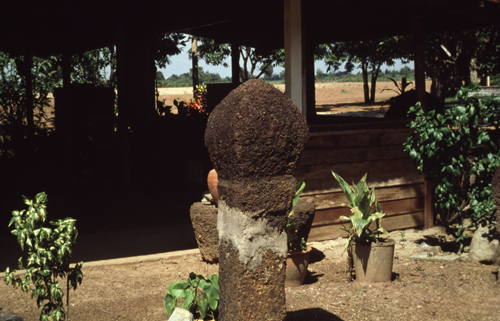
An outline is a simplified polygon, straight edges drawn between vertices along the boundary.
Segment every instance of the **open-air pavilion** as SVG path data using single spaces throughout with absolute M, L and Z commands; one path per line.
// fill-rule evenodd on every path
M 325 125 L 315 113 L 314 86 L 314 48 L 317 44 L 384 36 L 414 34 L 416 85 L 419 97 L 425 99 L 424 37 L 431 32 L 473 28 L 500 24 L 500 0 L 490 0 L 257 0 L 252 2 L 228 0 L 202 1 L 191 0 L 181 1 L 124 1 L 108 0 L 68 1 L 56 0 L 51 2 L 33 1 L 8 1 L 2 4 L 3 17 L 0 21 L 0 50 L 14 54 L 39 56 L 63 54 L 63 63 L 72 54 L 115 44 L 118 55 L 118 90 L 120 153 L 122 177 L 126 182 L 130 170 L 129 129 L 139 132 L 141 128 L 147 128 L 155 116 L 154 69 L 150 44 L 156 34 L 179 32 L 211 38 L 220 43 L 250 46 L 264 53 L 274 49 L 285 48 L 286 92 L 307 119 L 310 126 L 311 136 L 296 177 L 307 182 L 304 199 L 316 205 L 316 216 L 311 235 L 311 240 L 321 240 L 340 236 L 337 228 L 342 210 L 332 202 L 340 198 L 340 193 L 329 171 L 334 170 L 350 181 L 357 180 L 367 171 L 369 180 L 377 189 L 377 196 L 388 215 L 386 222 L 388 230 L 421 226 L 432 226 L 433 220 L 429 192 L 422 177 L 402 150 L 401 144 L 409 133 L 404 121 L 383 121 L 367 124 L 354 123 Z M 64 86 L 69 85 L 69 76 L 63 65 Z M 233 63 L 233 76 L 239 72 Z M 232 61 L 239 61 L 239 57 L 235 55 Z

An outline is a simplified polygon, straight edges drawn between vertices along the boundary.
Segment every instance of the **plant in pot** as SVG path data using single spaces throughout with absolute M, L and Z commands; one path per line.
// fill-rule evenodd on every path
M 352 277 L 352 271 L 354 270 L 356 276 L 356 280 L 360 282 L 381 282 L 390 281 L 392 277 L 392 266 L 394 254 L 394 240 L 384 238 L 380 238 L 380 233 L 388 234 L 386 230 L 381 226 L 381 219 L 385 215 L 382 211 L 381 205 L 375 199 L 375 190 L 373 186 L 370 190 L 366 183 L 367 174 L 364 175 L 357 185 L 349 186 L 339 175 L 332 171 L 333 175 L 350 204 L 341 204 L 350 208 L 351 214 L 349 217 L 341 216 L 341 220 L 350 222 L 349 228 L 341 227 L 340 229 L 348 233 L 348 239 L 344 252 L 348 250 L 348 267 Z M 375 223 L 375 229 L 371 230 L 372 223 Z
M 287 217 L 287 222 L 285 228 L 287 235 L 287 244 L 288 248 L 287 255 L 287 268 L 286 273 L 285 286 L 297 286 L 303 284 L 307 271 L 309 260 L 309 254 L 312 249 L 311 247 L 306 245 L 306 239 L 303 237 L 298 237 L 299 228 L 295 223 L 291 222 L 291 219 L 294 214 L 294 210 L 292 210 Z M 292 209 L 296 205 L 300 198 L 300 194 L 305 187 L 305 181 L 298 181 L 295 195 L 292 204 Z

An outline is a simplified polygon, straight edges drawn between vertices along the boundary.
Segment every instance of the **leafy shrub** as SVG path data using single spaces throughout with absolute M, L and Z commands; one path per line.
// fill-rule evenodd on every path
M 214 314 L 218 310 L 219 291 L 218 275 L 214 274 L 210 275 L 207 280 L 201 275 L 197 275 L 192 271 L 185 282 L 181 281 L 175 281 L 170 284 L 164 299 L 164 305 L 167 311 L 168 315 L 171 315 L 177 306 L 177 301 L 183 297 L 182 308 L 188 310 L 194 315 L 198 312 L 203 319 L 209 314 L 214 318 Z
M 469 93 L 478 89 L 476 84 L 467 88 L 461 88 L 455 97 L 457 104 L 443 114 L 439 114 L 434 111 L 424 112 L 419 103 L 410 108 L 409 114 L 415 114 L 415 121 L 411 121 L 408 126 L 414 130 L 403 146 L 417 165 L 419 170 L 425 173 L 426 179 L 430 181 L 434 190 L 433 201 L 437 220 L 448 228 L 448 233 L 453 233 L 459 243 L 468 237 L 464 234 L 465 226 L 464 219 L 470 219 L 472 225 L 492 220 L 495 209 L 491 188 L 491 180 L 496 169 L 500 165 L 498 143 L 495 132 L 491 127 L 498 129 L 498 110 L 500 98 L 484 98 L 470 97 Z
M 15 288 L 20 287 L 25 292 L 32 291 L 32 296 L 37 299 L 38 308 L 46 301 L 38 317 L 42 321 L 68 320 L 68 298 L 66 305 L 66 311 L 64 311 L 63 298 L 64 294 L 56 278 L 67 277 L 67 294 L 69 298 L 69 287 L 76 289 L 78 284 L 82 283 L 83 275 L 82 270 L 83 262 L 76 264 L 74 268 L 70 268 L 69 259 L 77 240 L 78 232 L 75 226 L 76 219 L 68 218 L 49 223 L 56 229 L 47 228 L 43 226 L 47 216 L 46 205 L 48 200 L 46 194 L 43 192 L 36 195 L 33 201 L 23 196 L 25 204 L 29 206 L 27 210 L 13 211 L 9 226 L 14 224 L 15 228 L 12 232 L 17 238 L 22 250 L 27 246 L 27 264 L 23 279 L 16 275 L 16 270 L 5 269 L 4 281 L 8 286 L 10 282 Z M 23 269 L 23 257 L 19 257 L 19 269 Z M 34 289 L 31 289 L 31 281 L 34 285 Z

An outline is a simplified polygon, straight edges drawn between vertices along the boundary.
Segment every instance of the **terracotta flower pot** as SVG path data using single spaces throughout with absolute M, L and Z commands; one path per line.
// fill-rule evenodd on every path
M 391 281 L 392 277 L 392 270 L 394 253 L 395 241 L 391 239 L 381 239 L 378 243 L 364 244 L 352 244 L 353 263 L 356 276 L 356 281 L 364 283 L 383 282 Z
M 286 272 L 285 287 L 293 287 L 298 286 L 303 284 L 307 271 L 309 260 L 309 255 L 312 249 L 309 245 L 306 250 L 301 250 L 289 252 L 287 254 L 287 261 Z
M 209 173 L 207 179 L 207 185 L 216 205 L 218 205 L 219 198 L 218 189 L 217 184 L 218 186 L 218 177 L 217 173 L 215 169 L 212 169 Z

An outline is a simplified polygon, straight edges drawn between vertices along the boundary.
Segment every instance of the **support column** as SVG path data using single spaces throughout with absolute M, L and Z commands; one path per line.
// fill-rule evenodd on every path
M 117 46 L 117 73 L 118 95 L 118 116 L 120 139 L 122 181 L 125 186 L 129 185 L 131 180 L 130 176 L 131 172 L 130 149 L 130 137 L 133 136 L 138 140 L 148 141 L 146 134 L 156 116 L 155 103 L 155 68 L 152 54 L 153 34 L 148 34 L 135 32 L 133 26 L 122 23 L 119 34 Z
M 235 84 L 239 84 L 240 82 L 240 65 L 239 67 L 240 56 L 239 45 L 232 42 L 231 47 L 231 61 L 232 79 L 232 83 Z
M 218 189 L 220 197 L 218 207 L 219 259 L 219 276 L 220 294 L 219 321 L 248 320 L 282 321 L 286 318 L 285 295 L 285 279 L 286 269 L 287 237 L 285 229 L 286 217 L 291 208 L 296 186 L 295 173 L 300 157 L 308 138 L 308 128 L 304 118 L 295 105 L 273 86 L 257 79 L 251 79 L 232 91 L 211 113 L 205 134 L 205 143 L 219 178 Z
M 285 32 L 284 36 L 285 48 L 285 93 L 294 103 L 305 118 L 307 116 L 306 105 L 307 107 L 306 60 L 305 35 L 304 31 L 305 27 L 302 12 L 302 0 L 284 0 L 284 28 Z
M 191 47 L 192 55 L 192 71 L 193 91 L 194 99 L 198 98 L 197 97 L 197 90 L 196 86 L 200 85 L 199 84 L 199 80 L 198 59 L 197 38 L 193 36 L 192 41 L 192 49 Z
M 418 99 L 421 103 L 423 109 L 427 112 L 427 102 L 425 86 L 425 46 L 423 26 L 422 19 L 421 17 L 415 17 L 415 33 L 414 37 L 415 57 L 414 63 L 415 75 L 415 85 L 417 93 Z
M 29 142 L 32 143 L 34 138 L 34 107 L 33 84 L 33 77 L 32 73 L 33 59 L 33 55 L 24 55 L 24 69 L 26 96 L 26 102 L 27 122 L 28 126 L 27 137 Z
M 424 111 L 428 111 L 427 100 L 427 96 L 425 88 L 425 43 L 423 25 L 421 17 L 415 17 L 415 33 L 414 37 L 415 55 L 415 85 L 417 93 L 418 101 L 420 101 Z M 433 199 L 431 185 L 425 180 L 424 189 L 425 194 L 424 199 L 424 227 L 429 228 L 434 226 Z
M 117 46 L 118 100 L 118 104 L 120 124 L 126 128 L 130 127 L 133 132 L 141 132 L 147 129 L 152 120 L 155 115 L 155 71 L 152 53 L 153 36 L 148 34 L 139 34 L 129 30 L 132 28 L 127 28 L 119 33 L 119 38 Z

